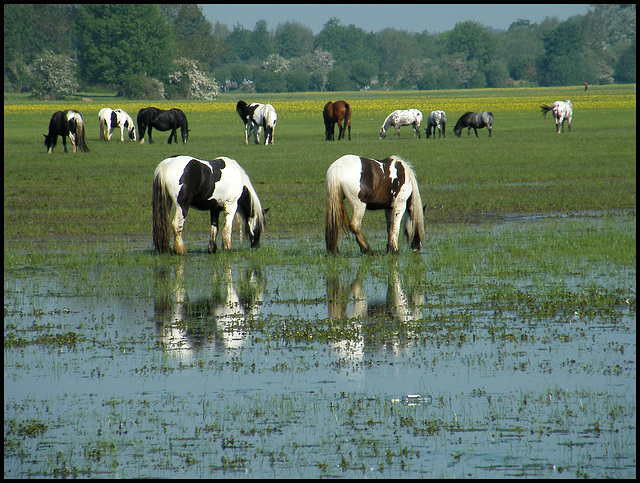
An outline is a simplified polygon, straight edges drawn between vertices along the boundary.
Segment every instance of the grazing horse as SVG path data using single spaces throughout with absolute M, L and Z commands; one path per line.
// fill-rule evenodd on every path
M 492 134 L 492 126 L 494 119 L 493 113 L 486 111 L 478 113 L 468 112 L 462 115 L 457 122 L 456 126 L 454 128 L 454 133 L 456 137 L 460 137 L 462 131 L 465 126 L 468 130 L 468 136 L 470 136 L 470 129 L 473 128 L 477 138 L 478 136 L 477 129 L 487 127 L 489 132 L 489 138 Z
M 124 142 L 124 132 L 127 131 L 131 141 L 137 141 L 135 124 L 130 116 L 123 110 L 118 108 L 118 109 L 113 110 L 109 108 L 104 108 L 99 111 L 98 115 L 100 131 L 100 140 L 102 141 L 106 140 L 110 141 L 115 127 L 120 127 L 121 133 L 121 141 Z
M 323 115 L 325 126 L 325 140 L 334 140 L 334 130 L 336 122 L 339 128 L 339 135 L 338 140 L 343 139 L 345 131 L 348 129 L 348 139 L 351 140 L 350 134 L 351 128 L 351 116 L 352 112 L 350 106 L 346 101 L 341 100 L 334 103 L 330 101 L 324 106 Z M 343 126 L 343 119 L 344 121 L 344 129 Z
M 568 121 L 568 129 L 571 130 L 572 112 L 572 103 L 569 99 L 565 101 L 556 101 L 551 105 L 541 105 L 542 114 L 546 117 L 547 112 L 552 111 L 556 126 L 556 133 L 562 133 L 565 119 Z
M 257 195 L 246 173 L 235 160 L 225 157 L 221 157 L 208 161 L 182 155 L 168 158 L 160 163 L 154 173 L 152 202 L 153 208 L 153 237 L 155 250 L 160 253 L 170 252 L 170 226 L 174 234 L 174 251 L 182 256 L 186 254 L 182 233 L 187 213 L 190 207 L 205 211 L 210 211 L 211 233 L 208 249 L 210 253 L 215 253 L 219 214 L 224 210 L 224 222 L 222 234 L 222 247 L 227 250 L 231 249 L 232 222 L 235 214 L 239 215 L 244 234 L 249 238 L 251 248 L 257 249 L 264 226 L 264 213 Z M 172 204 L 176 207 L 174 218 L 170 225 L 169 217 Z
M 399 127 L 407 125 L 411 125 L 414 130 L 414 134 L 413 138 L 415 139 L 416 133 L 420 139 L 420 127 L 423 117 L 421 112 L 416 109 L 410 109 L 408 110 L 397 110 L 391 113 L 385 120 L 380 131 L 380 139 L 385 139 L 387 130 L 393 125 L 395 128 L 395 134 L 399 139 L 400 137 Z
M 264 127 L 265 135 L 265 145 L 274 144 L 274 131 L 277 119 L 277 115 L 274 107 L 270 104 L 251 103 L 249 106 L 245 101 L 239 100 L 236 106 L 236 110 L 243 121 L 245 134 L 245 145 L 248 145 L 248 139 L 253 130 L 255 144 L 260 143 L 260 132 Z
M 446 137 L 446 123 L 447 119 L 445 111 L 441 110 L 430 111 L 430 113 L 428 116 L 426 132 L 426 138 L 429 138 L 432 133 L 435 140 L 435 134 L 437 129 L 439 136 L 437 137 Z
M 174 108 L 167 110 L 162 110 L 155 107 L 148 107 L 140 110 L 137 116 L 137 121 L 141 135 L 141 144 L 143 144 L 146 130 L 148 129 L 149 139 L 149 143 L 153 143 L 152 136 L 152 128 L 162 131 L 172 130 L 168 140 L 169 145 L 173 138 L 177 145 L 177 129 L 180 128 L 183 145 L 187 143 L 189 132 L 187 119 L 184 113 L 180 109 Z
M 74 153 L 77 153 L 77 146 L 81 151 L 86 152 L 90 151 L 85 141 L 85 135 L 84 122 L 82 116 L 77 111 L 71 110 L 65 111 L 58 111 L 54 113 L 50 120 L 49 127 L 49 133 L 44 135 L 45 139 L 44 143 L 48 153 L 53 153 L 53 148 L 56 147 L 58 134 L 62 137 L 64 152 L 67 153 L 66 138 L 68 136 L 72 144 Z
M 404 229 L 410 248 L 415 251 L 419 251 L 425 238 L 422 203 L 414 171 L 409 164 L 395 155 L 380 161 L 355 155 L 345 155 L 335 161 L 329 168 L 326 175 L 327 189 L 325 238 L 327 251 L 331 253 L 337 253 L 340 227 L 348 227 L 354 235 L 362 253 L 372 253 L 371 249 L 362 232 L 362 220 L 366 210 L 385 210 L 388 234 L 387 251 L 398 252 L 398 238 L 402 219 L 405 218 Z M 350 221 L 344 202 L 345 197 L 352 206 L 353 215 Z

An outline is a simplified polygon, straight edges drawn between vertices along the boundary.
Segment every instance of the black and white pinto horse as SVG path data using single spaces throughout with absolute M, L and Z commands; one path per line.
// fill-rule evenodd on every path
M 415 139 L 416 133 L 420 139 L 420 127 L 423 117 L 421 112 L 417 109 L 411 109 L 407 110 L 397 110 L 391 113 L 385 120 L 380 131 L 380 139 L 384 139 L 386 137 L 387 131 L 392 125 L 395 129 L 395 136 L 400 137 L 399 127 L 407 125 L 411 125 L 414 130 L 414 134 L 413 138 Z
M 445 111 L 441 110 L 434 110 L 428 115 L 426 131 L 426 138 L 429 138 L 432 133 L 435 140 L 436 129 L 437 130 L 440 138 L 441 136 L 446 137 L 446 125 L 447 119 Z
M 563 130 L 564 122 L 567 119 L 569 132 L 571 130 L 572 112 L 572 103 L 569 99 L 565 101 L 556 101 L 551 105 L 541 105 L 542 114 L 546 117 L 547 112 L 552 111 L 556 126 L 556 131 L 559 135 Z
M 137 141 L 135 121 L 125 111 L 119 108 L 114 110 L 110 108 L 104 108 L 99 111 L 98 115 L 101 141 L 107 140 L 111 140 L 113 131 L 116 127 L 120 127 L 121 133 L 121 141 L 124 142 L 124 134 L 127 130 L 130 141 Z
M 222 234 L 222 246 L 226 251 L 231 249 L 232 224 L 235 214 L 239 215 L 243 231 L 249 240 L 251 248 L 257 249 L 264 226 L 264 214 L 261 204 L 248 176 L 241 166 L 235 160 L 225 157 L 221 157 L 208 161 L 182 155 L 168 158 L 160 163 L 154 173 L 152 202 L 153 206 L 153 237 L 155 250 L 160 253 L 170 252 L 170 226 L 173 230 L 174 238 L 174 252 L 185 256 L 186 252 L 182 236 L 185 220 L 190 207 L 205 211 L 210 211 L 211 233 L 208 249 L 210 253 L 215 253 L 219 214 L 224 210 L 224 222 Z M 176 207 L 174 218 L 170 224 L 169 217 L 172 204 Z
M 398 253 L 398 239 L 402 220 L 405 219 L 404 229 L 410 248 L 417 252 L 425 239 L 423 209 L 415 173 L 409 164 L 395 155 L 380 161 L 355 155 L 345 155 L 338 159 L 329 167 L 326 177 L 327 187 L 325 240 L 327 251 L 331 253 L 338 253 L 338 241 L 340 229 L 348 227 L 354 235 L 362 253 L 372 253 L 372 251 L 362 232 L 362 221 L 366 210 L 385 210 L 388 236 L 387 251 Z M 353 215 L 350 220 L 345 205 L 345 197 L 352 206 Z
M 241 118 L 244 124 L 245 140 L 245 145 L 248 145 L 248 140 L 253 131 L 255 144 L 260 144 L 260 133 L 263 128 L 265 132 L 265 145 L 274 144 L 274 132 L 277 119 L 277 115 L 274 107 L 270 104 L 253 103 L 248 105 L 245 101 L 239 100 L 236 106 L 236 111 Z
M 152 136 L 152 129 L 154 128 L 160 131 L 165 131 L 172 130 L 167 143 L 171 144 L 172 138 L 177 145 L 177 129 L 180 128 L 181 132 L 181 136 L 183 144 L 187 143 L 189 132 L 187 118 L 181 109 L 173 108 L 165 111 L 155 107 L 148 107 L 140 110 L 137 116 L 137 121 L 140 133 L 141 143 L 143 145 L 145 134 L 148 128 L 149 139 L 149 143 L 153 143 Z
M 473 128 L 477 138 L 478 136 L 477 129 L 487 127 L 489 132 L 489 138 L 492 134 L 492 126 L 494 119 L 493 113 L 486 111 L 477 113 L 469 112 L 462 115 L 457 122 L 456 126 L 454 128 L 454 133 L 456 137 L 460 137 L 462 131 L 465 126 L 468 130 L 468 136 L 470 136 L 470 130 Z
M 57 143 L 57 137 L 61 135 L 65 154 L 67 153 L 66 138 L 68 135 L 73 147 L 73 153 L 77 153 L 77 146 L 81 151 L 86 152 L 90 151 L 85 141 L 85 129 L 83 119 L 79 112 L 72 110 L 66 110 L 64 111 L 58 111 L 53 114 L 50 120 L 49 127 L 49 133 L 44 135 L 45 139 L 44 143 L 48 153 L 53 153 L 53 149 Z

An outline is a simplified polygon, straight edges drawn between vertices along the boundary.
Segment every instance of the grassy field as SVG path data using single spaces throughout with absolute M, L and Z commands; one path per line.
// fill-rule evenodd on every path
M 171 154 L 186 154 L 207 159 L 222 155 L 237 159 L 250 176 L 264 207 L 270 207 L 267 237 L 294 236 L 323 237 L 326 168 L 338 157 L 350 153 L 381 159 L 395 153 L 413 164 L 419 180 L 427 224 L 475 219 L 483 214 L 571 212 L 595 210 L 636 209 L 636 115 L 635 86 L 594 87 L 586 93 L 579 88 L 415 92 L 319 93 L 267 95 L 222 95 L 214 102 L 139 102 L 96 97 L 91 101 L 78 99 L 66 102 L 4 101 L 4 240 L 54 240 L 70 237 L 150 236 L 151 230 L 151 180 L 156 165 Z M 139 109 L 148 105 L 182 108 L 189 120 L 190 134 L 188 145 L 166 145 L 168 133 L 156 132 L 154 145 L 117 141 L 99 142 L 97 114 L 102 107 L 122 107 L 135 118 Z M 449 120 L 446 139 L 421 139 L 412 139 L 410 126 L 401 129 L 402 139 L 378 140 L 380 127 L 387 114 L 397 108 L 419 108 L 425 116 L 433 109 L 445 109 Z M 64 154 L 60 141 L 53 155 L 46 155 L 42 137 L 54 110 L 70 108 L 80 111 L 85 119 L 90 153 Z M 243 145 L 243 126 L 234 109 L 238 99 L 273 103 L 279 115 L 274 146 Z M 325 142 L 321 111 L 326 100 L 349 99 L 353 108 L 352 141 Z M 490 110 L 496 115 L 492 139 L 484 128 L 478 136 L 455 138 L 452 130 L 458 117 L 468 110 Z M 556 136 L 552 117 L 542 118 L 539 105 L 570 97 L 574 103 L 573 131 Z M 184 236 L 207 232 L 208 214 L 191 212 Z M 365 229 L 383 227 L 384 215 L 376 213 L 365 216 Z
M 5 97 L 4 151 L 5 477 L 61 476 L 156 477 L 482 477 L 635 477 L 636 469 L 636 86 L 591 87 L 588 93 L 576 88 L 242 96 L 247 101 L 272 102 L 279 114 L 274 146 L 245 145 L 242 124 L 235 111 L 236 95 L 223 95 L 215 102 L 133 102 L 104 97 L 53 104 Z M 353 237 L 341 239 L 341 256 L 328 256 L 324 247 L 325 173 L 332 161 L 348 152 L 380 159 L 396 153 L 414 165 L 426 209 L 427 239 L 420 253 L 410 252 L 402 239 L 399 255 L 361 256 Z M 209 214 L 190 210 L 184 231 L 188 257 L 154 255 L 152 251 L 151 186 L 154 169 L 165 157 L 181 153 L 208 159 L 222 155 L 237 159 L 249 174 L 264 207 L 271 207 L 260 249 L 253 251 L 234 234 L 232 251 L 207 254 Z M 122 107 L 134 117 L 146 105 L 182 108 L 192 129 L 188 145 L 166 145 L 169 133 L 155 133 L 155 144 L 99 142 L 97 113 L 102 106 Z M 446 139 L 412 139 L 410 128 L 401 128 L 402 139 L 378 140 L 379 127 L 392 109 L 446 109 L 449 120 Z M 77 108 L 87 121 L 89 153 L 46 154 L 42 137 L 54 110 Z M 321 111 L 327 100 L 348 99 L 354 107 L 352 141 L 325 142 Z M 454 138 L 454 122 L 467 110 L 492 110 L 495 116 L 494 132 Z M 551 117 L 541 117 L 539 105 L 570 98 L 574 105 L 573 130 L 557 136 Z M 375 252 L 385 250 L 384 213 L 366 214 L 364 230 Z

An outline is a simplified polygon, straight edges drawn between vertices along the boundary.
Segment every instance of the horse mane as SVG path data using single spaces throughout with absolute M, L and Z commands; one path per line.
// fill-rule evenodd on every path
M 407 177 L 412 187 L 411 199 L 407 201 L 408 209 L 405 215 L 406 219 L 405 224 L 405 232 L 409 246 L 414 250 L 419 250 L 422 244 L 426 239 L 424 224 L 424 213 L 416 175 L 411 163 L 402 159 L 397 155 L 392 155 L 389 159 L 399 162 L 405 167 L 405 171 L 408 175 Z

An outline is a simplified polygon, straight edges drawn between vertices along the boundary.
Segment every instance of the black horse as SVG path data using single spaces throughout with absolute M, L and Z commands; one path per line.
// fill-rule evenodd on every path
M 153 143 L 152 134 L 152 128 L 162 131 L 172 130 L 167 143 L 171 144 L 172 138 L 177 144 L 177 128 L 181 129 L 182 142 L 186 145 L 189 133 L 187 118 L 181 109 L 173 108 L 169 110 L 164 110 L 154 107 L 148 107 L 142 109 L 138 112 L 137 121 L 141 139 L 141 144 L 144 143 L 144 138 L 146 130 L 148 129 L 149 139 L 149 143 Z
M 61 135 L 65 154 L 67 153 L 66 138 L 69 137 L 73 147 L 73 152 L 77 153 L 77 146 L 81 151 L 86 152 L 90 151 L 85 141 L 85 135 L 84 122 L 82 116 L 77 112 L 73 110 L 67 110 L 65 111 L 58 111 L 53 114 L 50 120 L 48 134 L 44 135 L 45 139 L 44 143 L 48 153 L 53 153 L 53 149 L 57 143 L 57 137 Z
M 492 131 L 492 126 L 494 119 L 493 113 L 486 111 L 480 113 L 468 112 L 462 115 L 454 128 L 454 133 L 456 137 L 460 137 L 462 131 L 465 126 L 468 130 L 468 137 L 470 134 L 470 129 L 473 128 L 477 138 L 478 136 L 477 129 L 487 127 L 489 132 L 489 137 L 491 137 Z

